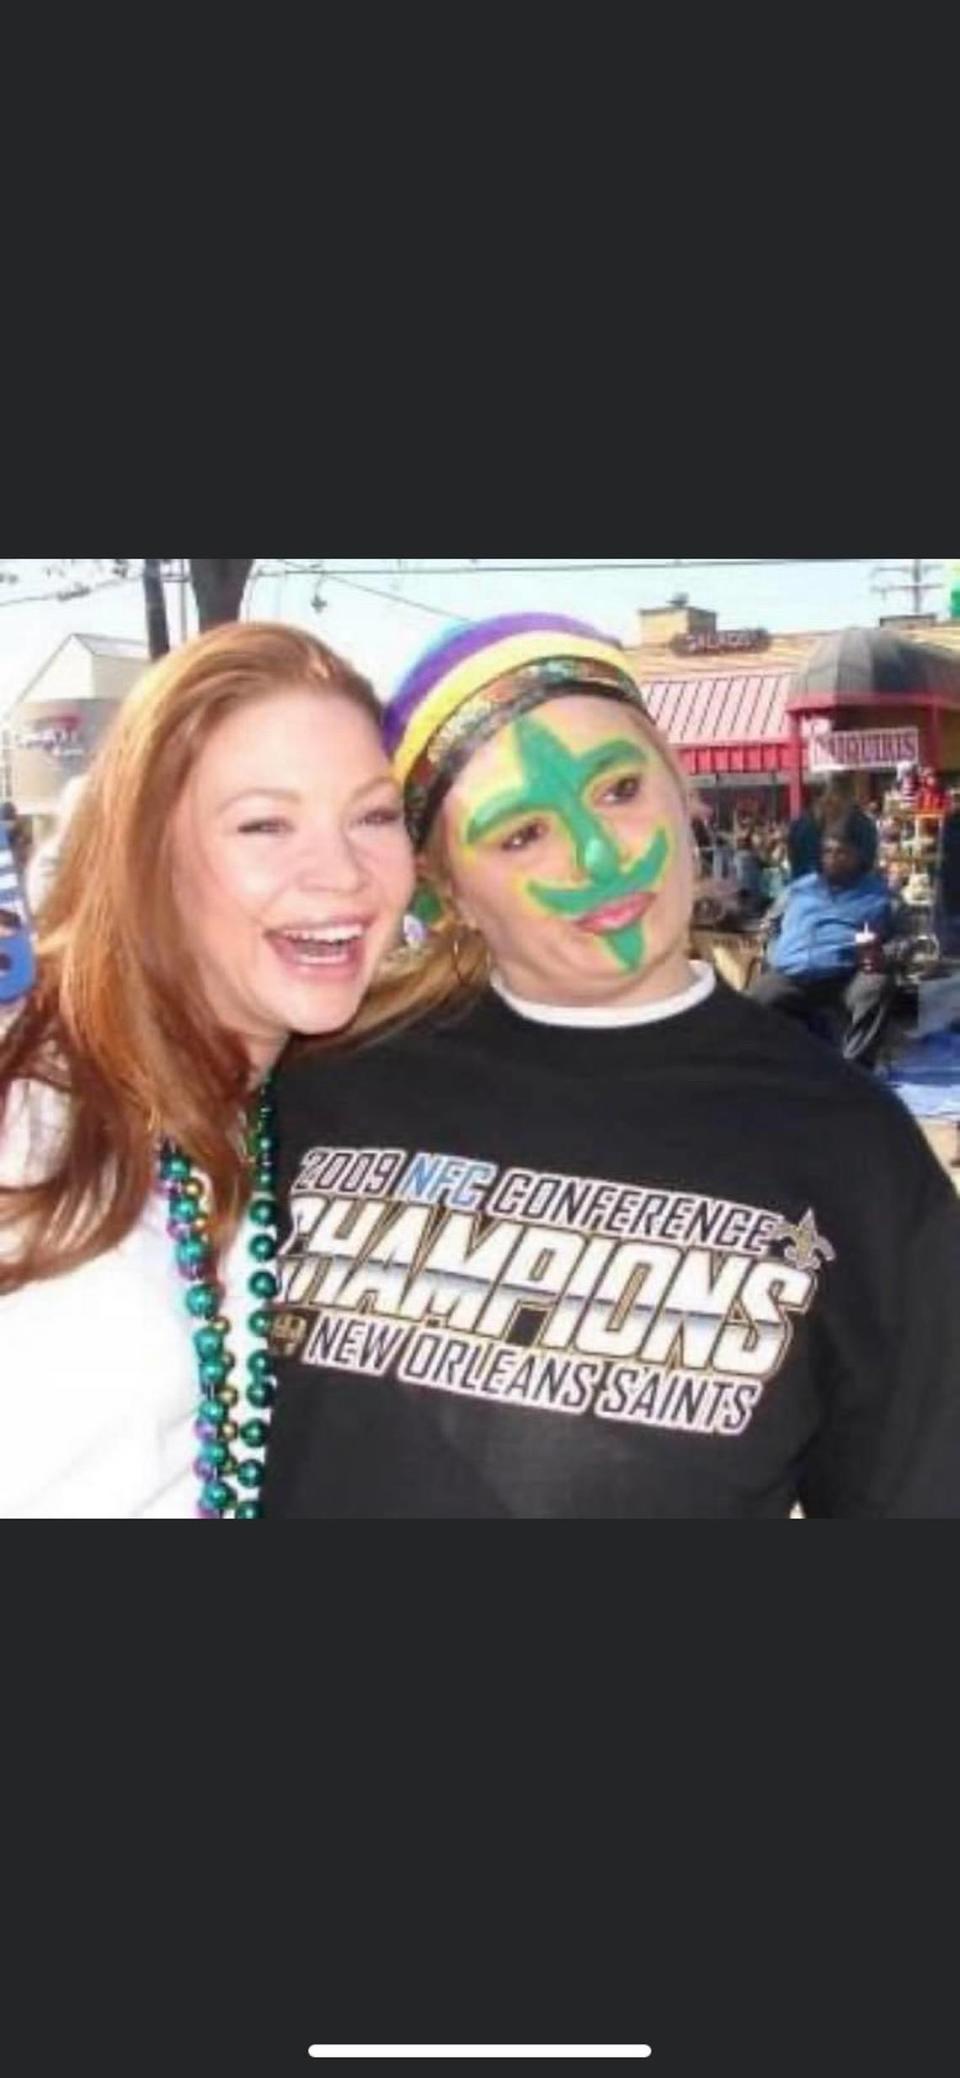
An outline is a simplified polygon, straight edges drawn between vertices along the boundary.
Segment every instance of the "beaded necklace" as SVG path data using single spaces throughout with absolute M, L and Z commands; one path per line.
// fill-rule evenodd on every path
M 276 1193 L 275 1117 L 271 1079 L 266 1080 L 255 1101 L 245 1145 L 254 1192 L 246 1214 L 253 1229 L 248 1248 L 254 1267 L 247 1286 L 256 1306 L 247 1323 L 257 1345 L 247 1360 L 247 1375 L 242 1388 L 230 1381 L 237 1362 L 228 1342 L 232 1323 L 223 1315 L 224 1286 L 217 1278 L 210 1237 L 209 1192 L 190 1159 L 173 1142 L 164 1142 L 158 1156 L 158 1184 L 168 1200 L 168 1232 L 174 1242 L 177 1268 L 187 1287 L 184 1301 L 193 1326 L 200 1395 L 195 1432 L 201 1447 L 194 1466 L 200 1485 L 196 1514 L 203 1520 L 255 1520 L 263 1516 L 264 1454 L 277 1387 L 268 1344 L 272 1322 L 271 1303 L 278 1296 L 278 1279 L 269 1267 L 278 1253 L 279 1208 Z M 236 1445 L 258 1455 L 236 1456 Z

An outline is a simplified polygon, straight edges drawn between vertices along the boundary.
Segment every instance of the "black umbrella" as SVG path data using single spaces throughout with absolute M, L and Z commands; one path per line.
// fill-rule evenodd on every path
M 888 630 L 854 628 L 824 639 L 794 679 L 793 698 L 799 705 L 806 698 L 843 695 L 867 700 L 876 695 L 955 693 L 960 699 L 960 658 L 950 652 L 908 641 Z

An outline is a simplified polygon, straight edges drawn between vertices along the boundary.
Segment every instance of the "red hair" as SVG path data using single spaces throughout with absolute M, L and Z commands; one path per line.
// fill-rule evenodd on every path
M 152 667 L 125 703 L 100 753 L 70 825 L 55 882 L 42 910 L 37 985 L 0 1041 L 0 1132 L 14 1082 L 33 1081 L 64 1091 L 66 1099 L 64 1131 L 55 1166 L 42 1180 L 0 1190 L 0 1239 L 12 1229 L 15 1252 L 0 1248 L 0 1296 L 29 1282 L 62 1274 L 118 1245 L 137 1223 L 151 1191 L 157 1138 L 173 1138 L 211 1181 L 214 1240 L 221 1248 L 245 1209 L 247 1178 L 241 1126 L 250 1067 L 240 1041 L 214 1022 L 173 893 L 171 841 L 173 812 L 197 759 L 217 725 L 240 706 L 292 687 L 349 697 L 381 729 L 381 712 L 371 685 L 327 647 L 305 633 L 280 625 L 244 623 L 216 629 Z

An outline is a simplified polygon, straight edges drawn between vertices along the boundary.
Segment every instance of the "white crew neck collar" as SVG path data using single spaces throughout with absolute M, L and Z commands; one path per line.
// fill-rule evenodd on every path
M 652 1025 L 668 1021 L 685 1014 L 708 1000 L 716 989 L 716 973 L 705 962 L 691 961 L 691 967 L 696 979 L 685 991 L 655 1004 L 618 1009 L 564 1007 L 529 1002 L 511 992 L 496 972 L 490 977 L 493 988 L 510 1009 L 526 1021 L 549 1026 L 579 1029 L 610 1030 Z

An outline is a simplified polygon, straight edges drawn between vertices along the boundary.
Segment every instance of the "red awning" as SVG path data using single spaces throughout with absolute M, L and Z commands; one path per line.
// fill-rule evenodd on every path
M 787 774 L 790 751 L 790 735 L 787 711 L 794 680 L 792 674 L 753 673 L 712 677 L 687 677 L 643 682 L 642 690 L 652 718 L 680 754 L 689 773 L 701 776 Z
M 711 746 L 679 749 L 679 756 L 686 771 L 693 777 L 755 777 L 766 776 L 788 783 L 788 745 L 756 745 Z

